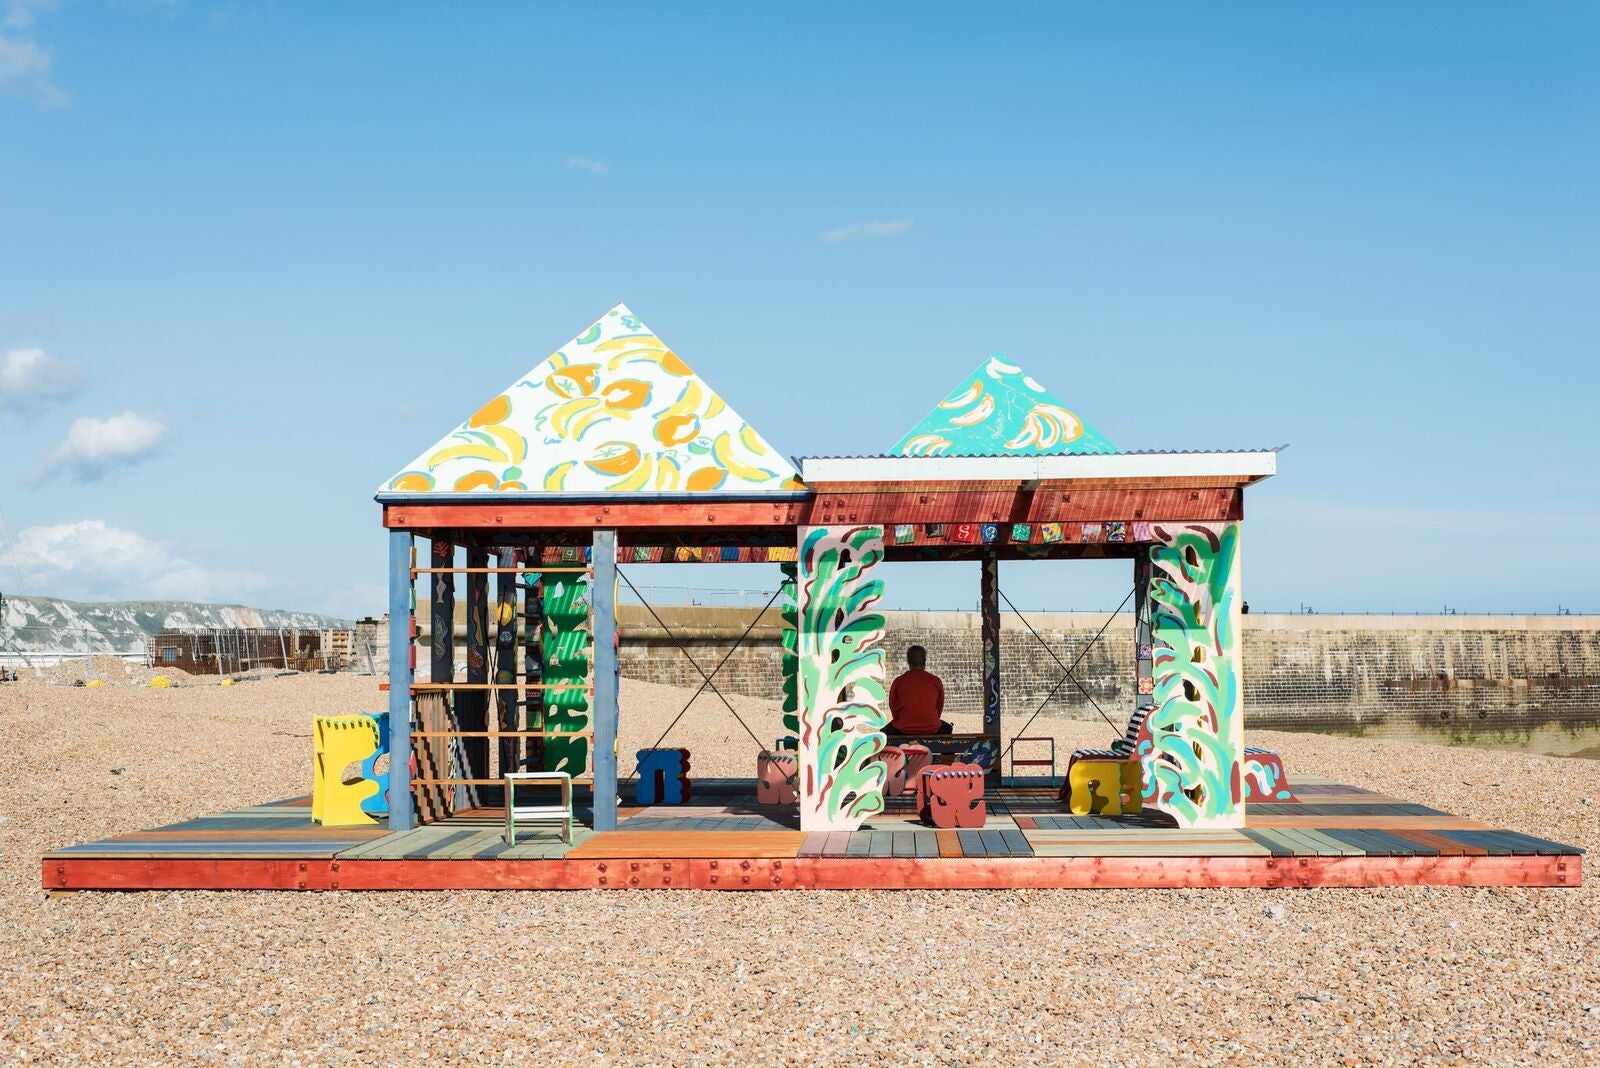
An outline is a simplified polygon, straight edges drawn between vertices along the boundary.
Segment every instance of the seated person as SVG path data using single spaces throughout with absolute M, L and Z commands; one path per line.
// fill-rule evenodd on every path
M 939 677 L 925 670 L 926 650 L 918 644 L 906 649 L 908 669 L 894 680 L 889 690 L 889 702 L 892 718 L 884 733 L 891 737 L 914 735 L 936 735 L 953 733 L 953 725 L 941 719 L 944 703 L 944 689 Z

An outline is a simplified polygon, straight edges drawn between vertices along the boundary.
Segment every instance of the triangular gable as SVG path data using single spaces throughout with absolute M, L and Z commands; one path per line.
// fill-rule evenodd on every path
M 987 456 L 1061 454 L 1116 453 L 1118 449 L 1022 370 L 997 355 L 986 360 L 890 450 L 891 455 L 912 456 L 916 455 Z
M 797 471 L 624 305 L 620 304 L 487 404 L 381 486 L 379 492 L 598 493 L 758 493 L 801 489 Z

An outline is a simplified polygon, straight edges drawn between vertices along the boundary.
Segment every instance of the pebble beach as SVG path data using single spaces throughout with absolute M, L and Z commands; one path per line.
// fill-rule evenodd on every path
M 175 677 L 172 689 L 148 689 L 144 675 L 107 673 L 103 687 L 74 687 L 58 676 L 0 684 L 0 925 L 0 1064 L 926 1064 L 1597 1063 L 1600 1049 L 1600 869 L 1576 889 L 1206 890 L 939 892 L 483 892 L 310 894 L 251 892 L 44 893 L 38 856 L 47 849 L 310 792 L 311 716 L 382 708 L 374 678 L 350 675 L 269 677 L 222 688 L 215 679 Z M 1289 770 L 1328 777 L 1590 849 L 1600 844 L 1600 762 L 1317 735 L 1250 732 L 1248 742 L 1280 751 Z M 752 775 L 756 742 L 716 696 L 700 696 L 666 740 L 692 749 L 695 774 Z M 690 698 L 689 690 L 623 681 L 622 753 L 651 744 Z M 1062 750 L 1109 741 L 1105 723 L 1044 716 L 1027 733 L 1055 735 Z M 775 705 L 737 696 L 731 703 L 759 739 L 779 734 Z

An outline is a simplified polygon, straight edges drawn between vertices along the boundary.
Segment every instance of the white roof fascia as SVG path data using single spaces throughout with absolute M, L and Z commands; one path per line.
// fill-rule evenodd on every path
M 970 457 L 937 456 L 806 458 L 801 460 L 801 477 L 807 484 L 847 482 L 1015 481 L 1117 478 L 1169 478 L 1220 477 L 1259 480 L 1276 474 L 1277 450 L 1186 453 L 1067 454 L 1032 456 Z

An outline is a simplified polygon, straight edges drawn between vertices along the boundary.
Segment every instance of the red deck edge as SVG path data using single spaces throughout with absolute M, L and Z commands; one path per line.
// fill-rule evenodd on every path
M 47 858 L 43 862 L 43 887 L 48 890 L 239 889 L 270 890 L 615 889 L 990 889 L 1035 888 L 1371 887 L 1416 885 L 1577 887 L 1582 882 L 1580 855 L 1541 856 L 1347 857 L 1129 857 L 858 859 L 849 858 L 634 860 L 418 860 Z

